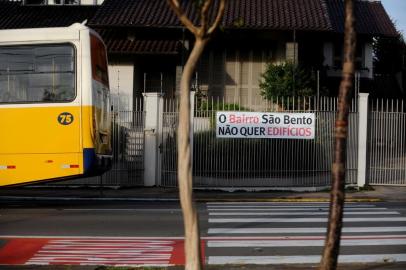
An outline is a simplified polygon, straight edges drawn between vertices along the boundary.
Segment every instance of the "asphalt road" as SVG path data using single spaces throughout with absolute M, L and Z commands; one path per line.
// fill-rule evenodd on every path
M 113 265 L 122 264 L 139 265 L 147 263 L 154 264 L 181 264 L 183 247 L 183 226 L 181 210 L 177 202 L 109 202 L 21 202 L 15 201 L 0 205 L 0 264 L 78 263 Z M 328 209 L 328 205 L 320 203 L 202 203 L 198 204 L 201 233 L 207 264 L 267 264 L 271 265 L 317 263 L 322 249 Z M 406 205 L 394 202 L 360 203 L 347 204 L 340 259 L 344 262 L 353 263 L 384 263 L 406 261 Z M 26 251 L 21 251 L 21 246 L 27 247 Z M 140 257 L 134 260 L 134 254 Z

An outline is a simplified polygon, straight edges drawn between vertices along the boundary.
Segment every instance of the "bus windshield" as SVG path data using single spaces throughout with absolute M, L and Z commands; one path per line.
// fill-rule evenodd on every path
M 55 102 L 68 102 L 73 101 L 76 95 L 75 86 L 75 51 L 71 44 L 38 44 L 34 45 L 26 45 L 0 46 L 0 103 L 32 103 Z

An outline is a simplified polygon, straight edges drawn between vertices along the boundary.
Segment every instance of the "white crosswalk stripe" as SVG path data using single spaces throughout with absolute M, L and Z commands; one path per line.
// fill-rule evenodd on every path
M 216 218 L 209 219 L 209 223 L 279 223 L 287 223 L 298 222 L 302 223 L 321 222 L 327 222 L 327 218 L 222 218 L 224 219 Z M 392 221 L 406 221 L 406 217 L 399 217 L 377 218 L 344 218 L 344 222 L 371 222 Z
M 208 247 L 275 247 L 296 246 L 300 246 L 304 247 L 309 246 L 324 246 L 324 239 L 316 240 L 312 239 L 306 240 L 299 240 L 292 238 L 294 239 L 282 240 L 245 240 L 242 244 L 238 239 L 237 241 L 231 240 L 213 240 L 208 242 Z M 343 246 L 357 246 L 380 245 L 406 245 L 406 237 L 399 239 L 378 239 L 379 241 L 376 239 L 342 239 L 340 245 Z
M 311 216 L 328 215 L 328 212 L 324 211 L 325 212 L 285 212 L 281 213 L 275 212 L 277 213 L 271 212 L 219 212 L 209 213 L 210 216 L 265 216 Z M 352 211 L 354 212 L 349 211 L 345 211 L 345 215 L 379 215 L 399 215 L 399 211 L 380 211 L 370 212 Z
M 321 256 L 319 255 L 311 255 L 307 256 L 210 256 L 208 259 L 208 264 L 305 264 L 303 263 L 315 264 L 320 262 Z M 375 254 L 371 255 L 340 255 L 338 259 L 339 263 L 367 263 L 390 262 L 406 262 L 406 254 Z
M 209 216 L 208 223 L 207 256 L 209 264 L 261 264 L 318 263 L 324 242 L 326 230 L 327 217 L 329 209 L 328 203 L 253 203 L 249 202 L 237 203 L 228 202 L 224 203 L 206 203 Z M 406 262 L 406 217 L 399 212 L 372 204 L 360 204 L 354 203 L 346 205 L 344 212 L 344 223 L 339 262 L 352 263 L 386 262 L 391 261 Z M 258 256 L 251 256 L 257 252 Z
M 285 207 L 281 208 L 282 207 L 260 207 L 252 206 L 248 208 L 240 208 L 242 207 L 234 208 L 223 208 L 225 207 L 217 208 L 208 208 L 208 210 L 213 211 L 261 211 L 265 210 L 280 211 L 286 212 L 293 211 L 323 211 L 328 212 L 328 207 L 288 207 L 290 208 Z M 365 211 L 372 210 L 372 208 L 367 207 L 360 207 L 356 208 L 352 207 L 350 208 L 345 208 L 346 211 L 361 211 L 359 210 Z M 387 208 L 373 208 L 373 210 L 387 210 Z
M 283 233 L 287 234 L 302 233 L 326 233 L 326 227 L 297 227 L 291 228 L 287 227 L 281 228 L 260 228 L 256 227 L 254 228 L 209 228 L 208 233 L 209 235 L 218 234 L 262 234 Z M 343 233 L 364 233 L 387 232 L 406 232 L 406 226 L 399 227 L 345 227 L 342 229 Z

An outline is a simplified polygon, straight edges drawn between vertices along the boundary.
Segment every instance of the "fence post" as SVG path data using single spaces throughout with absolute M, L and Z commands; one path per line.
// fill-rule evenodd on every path
M 358 161 L 357 184 L 358 187 L 364 187 L 366 183 L 367 171 L 367 145 L 368 129 L 367 131 L 368 125 L 368 93 L 359 93 L 358 98 L 358 139 Z
M 161 107 L 162 103 L 160 101 L 163 95 L 160 93 L 143 93 L 144 99 L 145 123 L 144 134 L 145 134 L 144 157 L 144 186 L 153 186 L 157 185 L 158 177 L 158 158 L 159 152 L 158 145 L 158 141 L 159 119 L 162 119 L 162 115 L 163 111 Z

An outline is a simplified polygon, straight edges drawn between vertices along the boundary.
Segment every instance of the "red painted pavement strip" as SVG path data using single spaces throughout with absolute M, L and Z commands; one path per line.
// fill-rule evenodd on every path
M 170 264 L 173 265 L 184 265 L 185 263 L 184 245 L 184 241 L 183 240 L 179 240 L 175 242 L 174 249 L 170 260 Z M 201 248 L 202 262 L 205 263 L 205 247 L 206 245 L 204 240 L 201 240 Z
M 184 254 L 184 241 L 176 239 L 155 238 L 153 241 L 151 238 L 127 238 L 129 239 L 122 238 L 118 239 L 114 238 L 94 238 L 90 239 L 82 238 L 10 238 L 2 249 L 0 249 L 0 264 L 7 265 L 38 264 L 67 264 L 72 265 L 79 264 L 112 265 L 127 264 L 132 265 L 155 264 L 184 265 L 185 261 Z M 145 243 L 155 246 L 160 244 L 160 241 L 168 241 L 162 247 L 172 247 L 171 251 L 162 252 L 160 253 L 155 250 L 148 251 L 148 247 L 141 255 L 136 256 L 115 254 L 114 250 L 123 251 L 120 247 L 111 246 L 111 244 L 121 244 L 124 246 L 133 245 L 137 248 L 141 248 L 145 247 Z M 83 257 L 89 250 L 89 243 L 94 244 L 94 242 L 98 243 L 95 249 L 103 249 L 112 250 L 112 254 L 106 254 L 102 251 L 98 258 L 94 250 L 90 249 L 91 254 L 87 256 Z M 205 242 L 201 241 L 202 255 L 204 259 L 205 249 Z M 161 258 L 153 258 L 158 255 L 168 254 L 169 259 Z M 75 255 L 77 251 L 84 250 L 83 254 Z M 97 257 L 96 261 L 92 260 Z
M 0 264 L 15 265 L 19 265 L 24 264 L 40 250 L 50 239 L 7 239 L 7 243 L 0 251 Z

